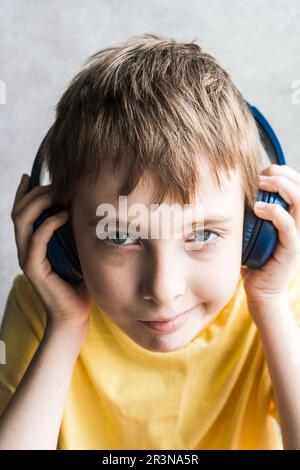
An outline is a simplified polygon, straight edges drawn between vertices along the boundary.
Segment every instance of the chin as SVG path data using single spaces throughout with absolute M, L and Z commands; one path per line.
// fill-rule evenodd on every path
M 184 337 L 175 337 L 173 334 L 167 335 L 155 336 L 151 338 L 147 337 L 141 338 L 140 336 L 138 339 L 132 338 L 137 344 L 143 348 L 151 352 L 164 353 L 176 351 L 180 350 L 186 347 L 190 342 L 192 338 Z

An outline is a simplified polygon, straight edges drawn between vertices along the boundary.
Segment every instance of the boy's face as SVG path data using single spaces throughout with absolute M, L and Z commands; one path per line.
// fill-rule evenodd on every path
M 95 185 L 88 176 L 79 186 L 72 208 L 72 220 L 78 252 L 85 281 L 91 296 L 97 305 L 118 327 L 143 348 L 155 352 L 171 352 L 185 347 L 214 316 L 230 301 L 239 280 L 241 264 L 244 206 L 244 193 L 239 172 L 232 172 L 229 179 L 222 175 L 221 192 L 209 176 L 191 208 L 199 210 L 200 206 L 205 218 L 201 230 L 194 228 L 180 238 L 176 238 L 175 233 L 178 227 L 172 227 L 171 236 L 167 239 L 160 237 L 136 240 L 128 234 L 124 245 L 120 246 L 113 234 L 109 241 L 97 238 L 96 228 L 97 222 L 91 225 L 90 220 L 96 216 L 96 208 L 103 203 L 113 204 L 118 217 L 119 199 L 118 189 L 123 178 L 109 172 Z M 127 198 L 127 208 L 136 202 L 149 207 L 148 233 L 151 233 L 152 214 L 150 209 L 152 198 L 156 188 L 155 177 L 148 172 L 133 192 Z M 160 323 L 160 331 L 152 328 L 148 322 L 163 319 L 171 319 L 191 309 L 191 311 L 177 320 L 181 320 L 173 331 L 170 325 Z M 216 216 L 226 216 L 232 220 L 206 225 L 206 221 Z M 167 198 L 163 204 L 173 205 L 175 201 Z M 184 243 L 194 233 L 196 240 Z M 194 220 L 194 214 L 183 222 Z M 202 243 L 196 241 L 202 233 Z M 130 223 L 135 217 L 128 217 Z

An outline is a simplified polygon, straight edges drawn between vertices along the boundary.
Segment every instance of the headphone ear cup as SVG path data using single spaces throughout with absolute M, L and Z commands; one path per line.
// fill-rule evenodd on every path
M 65 224 L 54 231 L 53 235 L 47 245 L 47 251 L 46 256 L 54 272 L 66 281 L 73 284 L 83 281 L 83 276 L 70 222 L 68 220 Z M 44 148 L 51 136 L 53 125 L 47 133 L 40 145 L 32 167 L 29 187 L 29 191 L 40 185 L 46 172 Z M 57 204 L 45 209 L 33 223 L 33 232 L 49 217 L 54 215 L 65 208 L 58 204 Z
M 272 223 L 272 221 L 264 220 L 256 216 L 252 209 L 248 207 L 245 207 L 244 217 L 243 238 L 242 261 L 242 265 L 254 269 L 261 268 L 269 259 L 274 251 L 275 250 L 278 238 L 278 231 Z M 273 204 L 280 204 L 285 210 L 288 206 L 287 203 L 277 193 L 259 190 L 257 196 L 257 201 L 262 201 Z
M 47 246 L 47 258 L 53 270 L 62 278 L 69 283 L 74 284 L 81 282 L 83 280 L 83 276 L 77 251 L 75 241 L 69 220 L 64 225 L 56 229 Z M 33 224 L 33 231 L 34 231 L 49 217 L 59 212 L 65 208 L 57 204 L 49 208 L 45 209 L 35 221 Z

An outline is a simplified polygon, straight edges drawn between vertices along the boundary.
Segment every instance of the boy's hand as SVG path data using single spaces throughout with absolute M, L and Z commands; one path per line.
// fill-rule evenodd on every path
M 79 328 L 86 332 L 89 318 L 89 310 L 91 299 L 84 281 L 74 287 L 68 283 L 55 273 L 46 257 L 47 244 L 56 229 L 66 223 L 68 216 L 65 210 L 65 217 L 63 211 L 48 218 L 33 232 L 33 223 L 44 209 L 54 204 L 54 196 L 51 190 L 51 185 L 35 187 L 28 192 L 30 176 L 24 175 L 16 192 L 11 214 L 14 225 L 15 236 L 18 253 L 19 264 L 39 296 L 45 308 L 48 319 L 54 324 Z
M 254 205 L 254 213 L 259 217 L 266 220 L 270 220 L 278 230 L 278 240 L 277 245 L 273 254 L 266 264 L 261 268 L 256 270 L 242 267 L 241 272 L 244 282 L 245 291 L 247 295 L 248 303 L 255 305 L 273 303 L 283 299 L 288 300 L 288 292 L 289 276 L 296 257 L 300 252 L 300 174 L 290 167 L 272 164 L 272 165 L 262 170 L 260 174 L 266 177 L 265 181 L 260 180 L 259 185 L 260 189 L 272 192 L 277 192 L 289 205 L 288 211 L 279 205 L 266 203 L 266 209 L 258 210 Z

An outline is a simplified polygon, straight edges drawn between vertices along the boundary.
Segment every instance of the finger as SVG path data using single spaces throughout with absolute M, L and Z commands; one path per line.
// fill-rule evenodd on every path
M 264 207 L 260 208 L 258 201 L 254 206 L 254 211 L 259 218 L 271 221 L 278 231 L 278 235 L 279 243 L 276 248 L 276 258 L 280 260 L 280 262 L 287 262 L 292 259 L 298 254 L 300 253 L 300 238 L 298 234 L 295 222 L 293 218 L 283 207 L 278 204 L 265 203 Z
M 27 174 L 23 174 L 19 183 L 15 196 L 13 204 L 13 206 L 19 201 L 28 190 L 28 185 L 29 179 Z
M 278 192 L 281 197 L 290 205 L 288 211 L 295 220 L 297 230 L 300 236 L 300 186 L 298 186 L 293 182 L 285 177 L 281 176 L 265 176 L 263 180 L 259 176 L 259 187 L 263 190 L 274 192 Z
M 47 193 L 52 190 L 52 186 L 51 184 L 49 185 L 37 186 L 28 192 L 28 189 L 21 193 L 21 195 L 18 199 L 14 204 L 12 209 L 11 216 L 12 220 L 14 220 L 19 214 L 21 212 L 25 209 L 26 206 L 33 202 L 34 199 L 41 196 L 43 194 Z
M 46 256 L 47 252 L 47 245 L 53 235 L 55 230 L 66 223 L 68 216 L 67 211 L 63 211 L 50 217 L 43 222 L 34 233 L 31 238 L 28 256 L 26 263 L 26 270 L 33 279 L 37 275 L 40 279 L 40 275 L 45 278 L 48 275 L 52 268 Z
M 45 209 L 53 204 L 53 193 L 48 193 L 40 196 L 34 203 L 30 204 L 21 212 L 15 217 L 14 222 L 14 227 L 16 243 L 17 244 L 19 261 L 21 264 L 26 257 L 28 252 L 28 248 L 29 242 L 33 232 L 33 223 L 38 217 L 42 212 Z
M 300 187 L 300 175 L 297 171 L 290 167 L 286 165 L 283 165 L 273 164 L 263 169 L 260 173 L 261 175 L 272 176 L 272 175 L 277 176 L 284 176 L 295 184 Z

